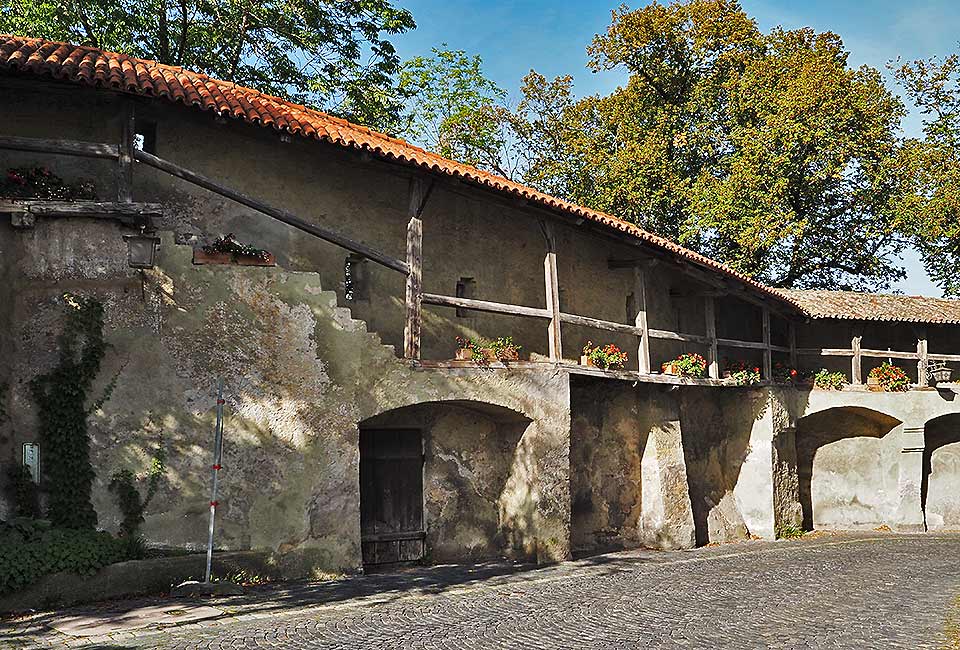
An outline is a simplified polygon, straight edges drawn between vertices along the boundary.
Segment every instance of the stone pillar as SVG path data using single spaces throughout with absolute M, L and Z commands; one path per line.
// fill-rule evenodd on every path
M 801 528 L 803 517 L 800 499 L 795 426 L 786 426 L 779 430 L 774 437 L 772 450 L 773 454 L 773 482 L 774 530 L 775 534 L 785 528 Z
M 926 528 L 921 503 L 921 490 L 923 466 L 923 454 L 925 446 L 924 427 L 902 425 L 901 452 L 899 456 L 898 487 L 898 504 L 892 527 L 899 532 L 923 532 Z
M 694 547 L 696 543 L 695 528 L 682 441 L 678 405 L 675 395 L 671 393 L 659 393 L 641 401 L 639 413 L 650 417 L 648 434 L 641 461 L 641 511 L 638 526 L 638 540 L 645 546 L 665 550 Z

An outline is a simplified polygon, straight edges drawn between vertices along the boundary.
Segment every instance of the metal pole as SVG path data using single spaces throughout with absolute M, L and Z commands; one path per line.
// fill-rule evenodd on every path
M 214 461 L 212 467 L 212 491 L 211 496 L 205 578 L 204 583 L 210 583 L 211 577 L 212 557 L 214 541 L 215 515 L 217 506 L 218 474 L 221 468 L 222 454 L 223 408 L 224 401 L 223 396 L 223 378 L 219 377 L 218 382 L 216 412 L 215 445 L 214 452 Z

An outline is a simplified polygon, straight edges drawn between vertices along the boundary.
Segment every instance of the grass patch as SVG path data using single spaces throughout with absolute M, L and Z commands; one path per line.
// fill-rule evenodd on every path
M 779 539 L 798 539 L 804 536 L 805 532 L 801 527 L 794 524 L 781 524 L 776 531 L 776 537 Z

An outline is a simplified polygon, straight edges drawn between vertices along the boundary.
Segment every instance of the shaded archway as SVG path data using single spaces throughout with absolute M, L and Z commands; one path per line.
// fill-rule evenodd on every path
M 927 529 L 931 530 L 960 528 L 960 414 L 949 414 L 932 419 L 927 422 L 924 429 L 925 445 L 923 455 L 921 490 L 921 504 Z
M 805 531 L 816 528 L 839 529 L 872 528 L 892 521 L 897 507 L 897 495 L 900 443 L 899 436 L 890 434 L 900 426 L 901 421 L 886 414 L 863 407 L 844 406 L 826 409 L 798 419 L 796 430 L 797 462 L 800 500 Z
M 407 529 L 417 514 L 411 511 L 418 499 L 422 514 L 423 561 L 430 562 L 474 560 L 503 556 L 530 558 L 536 556 L 535 525 L 536 474 L 524 437 L 533 422 L 526 416 L 501 406 L 474 401 L 425 402 L 393 409 L 359 423 L 361 439 L 361 480 L 366 479 L 364 450 L 377 448 L 377 439 L 383 441 L 379 449 L 402 449 L 404 458 L 396 461 L 410 465 L 412 455 L 409 451 L 416 441 L 422 450 L 421 482 L 405 475 L 392 482 L 366 480 L 366 495 L 361 485 L 361 523 L 369 528 L 361 532 L 366 556 L 372 557 L 369 544 L 377 544 L 380 537 L 369 529 L 370 512 L 384 513 L 387 509 L 370 502 L 377 485 L 392 485 L 394 490 L 421 489 L 420 494 L 380 495 L 405 505 L 397 513 Z M 389 466 L 381 459 L 367 458 L 367 468 L 379 467 L 383 472 L 410 473 L 397 465 Z M 409 554 L 404 558 L 402 541 L 397 544 L 397 560 L 411 559 Z M 392 551 L 385 547 L 383 558 L 392 559 Z

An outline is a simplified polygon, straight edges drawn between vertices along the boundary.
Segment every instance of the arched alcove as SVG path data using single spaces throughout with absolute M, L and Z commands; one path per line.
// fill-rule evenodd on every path
M 800 500 L 802 508 L 804 530 L 873 528 L 892 521 L 897 505 L 900 442 L 898 432 L 900 420 L 884 413 L 860 406 L 842 406 L 823 410 L 798 419 L 796 431 L 797 461 Z
M 434 562 L 474 560 L 501 556 L 534 557 L 537 547 L 534 539 L 535 473 L 524 437 L 532 421 L 518 412 L 497 405 L 475 401 L 459 400 L 423 403 L 397 408 L 360 422 L 361 535 L 365 565 L 379 565 L 413 561 Z
M 960 413 L 941 416 L 930 420 L 925 425 L 925 444 L 923 460 L 921 491 L 921 501 L 927 530 L 954 529 L 960 527 Z

